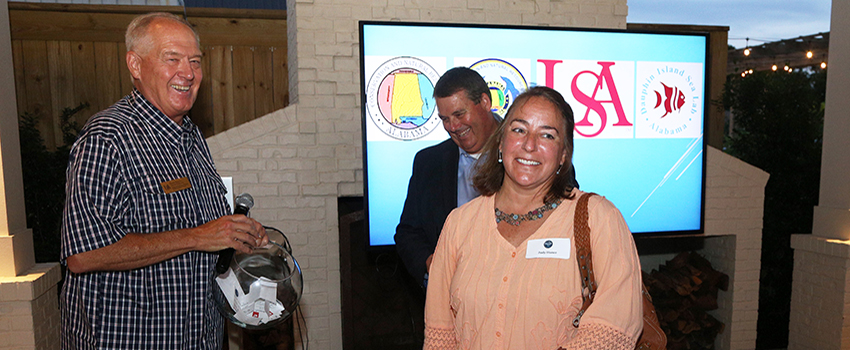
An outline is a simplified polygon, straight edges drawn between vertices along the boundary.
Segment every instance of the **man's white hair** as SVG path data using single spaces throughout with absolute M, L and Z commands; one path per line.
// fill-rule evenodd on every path
M 200 41 L 197 33 L 189 22 L 178 16 L 170 13 L 162 12 L 153 12 L 136 17 L 128 26 L 125 35 L 125 42 L 127 51 L 137 51 L 147 38 L 148 28 L 151 23 L 158 19 L 164 19 L 173 21 L 184 25 L 192 31 L 195 37 L 198 47 L 200 47 Z

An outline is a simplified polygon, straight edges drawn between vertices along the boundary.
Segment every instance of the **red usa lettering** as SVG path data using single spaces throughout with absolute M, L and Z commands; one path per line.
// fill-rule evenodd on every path
M 576 122 L 576 132 L 581 135 L 587 137 L 593 137 L 599 135 L 605 128 L 607 124 L 607 113 L 602 104 L 605 103 L 612 103 L 617 115 L 618 121 L 612 126 L 633 126 L 627 119 L 613 78 L 610 69 L 614 62 L 598 62 L 602 67 L 600 74 L 587 70 L 578 73 L 574 77 L 571 84 L 571 92 L 578 102 L 588 107 L 581 121 Z M 588 74 L 596 78 L 597 82 L 590 96 L 581 91 L 577 84 L 578 78 L 584 74 Z M 585 134 L 579 131 L 578 127 L 588 126 L 592 127 L 594 125 L 588 120 L 588 116 L 591 110 L 597 113 L 601 119 L 598 131 Z M 603 87 L 603 83 L 607 87 L 611 98 L 610 100 L 596 100 L 596 93 Z
M 596 63 L 600 66 L 598 73 L 592 70 L 583 70 L 576 73 L 571 77 L 570 94 L 575 101 L 587 108 L 583 116 L 576 114 L 576 124 L 575 132 L 582 136 L 590 138 L 598 136 L 603 133 L 608 125 L 608 111 L 606 111 L 605 104 L 610 104 L 616 116 L 616 121 L 611 127 L 633 127 L 625 112 L 616 83 L 611 71 L 611 66 L 615 66 L 615 62 L 600 61 Z M 554 88 L 556 77 L 555 66 L 564 62 L 559 60 L 538 59 L 538 63 L 543 65 L 545 81 L 546 86 Z M 598 93 L 602 90 L 607 90 L 610 99 L 599 98 Z M 598 123 L 594 124 L 589 117 L 592 110 L 598 117 Z M 585 84 L 579 84 L 580 78 Z M 586 82 L 593 81 L 592 85 Z M 592 90 L 587 88 L 592 86 Z

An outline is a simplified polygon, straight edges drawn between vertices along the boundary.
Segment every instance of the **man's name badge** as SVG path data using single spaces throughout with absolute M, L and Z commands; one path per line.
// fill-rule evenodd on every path
M 187 177 L 180 178 L 160 183 L 161 185 L 166 195 L 175 192 L 186 189 L 191 188 L 191 184 Z
M 571 250 L 571 242 L 570 238 L 548 238 L 544 239 L 528 240 L 526 257 L 527 259 L 544 258 L 569 259 Z

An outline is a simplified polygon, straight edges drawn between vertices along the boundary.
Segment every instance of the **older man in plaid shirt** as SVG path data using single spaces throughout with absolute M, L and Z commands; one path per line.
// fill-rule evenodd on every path
M 242 215 L 231 215 L 225 196 L 226 189 L 214 166 L 206 143 L 198 128 L 186 115 L 194 102 L 203 76 L 200 63 L 202 56 L 197 35 L 187 22 L 172 14 L 156 13 L 138 17 L 128 26 L 126 62 L 134 82 L 134 90 L 119 102 L 90 118 L 72 149 L 67 174 L 66 200 L 62 228 L 62 262 L 68 267 L 60 301 L 62 320 L 62 349 L 221 349 L 224 319 L 215 308 L 212 299 L 217 252 L 228 247 L 245 252 L 269 242 L 261 223 Z

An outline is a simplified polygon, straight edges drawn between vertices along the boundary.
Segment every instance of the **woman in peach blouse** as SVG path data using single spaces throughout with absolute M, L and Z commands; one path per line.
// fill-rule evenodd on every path
M 485 350 L 508 349 L 633 349 L 642 329 L 641 278 L 638 258 L 631 234 L 621 214 L 610 201 L 599 196 L 590 197 L 588 205 L 591 247 L 598 289 L 594 301 L 584 314 L 578 327 L 572 325 L 582 304 L 580 273 L 575 257 L 576 247 L 572 238 L 575 203 L 582 192 L 573 186 L 570 175 L 574 123 L 572 110 L 559 93 L 547 87 L 535 87 L 518 96 L 499 129 L 489 140 L 474 183 L 482 196 L 453 211 L 448 218 L 439 240 L 430 269 L 425 312 L 425 349 L 476 349 Z

